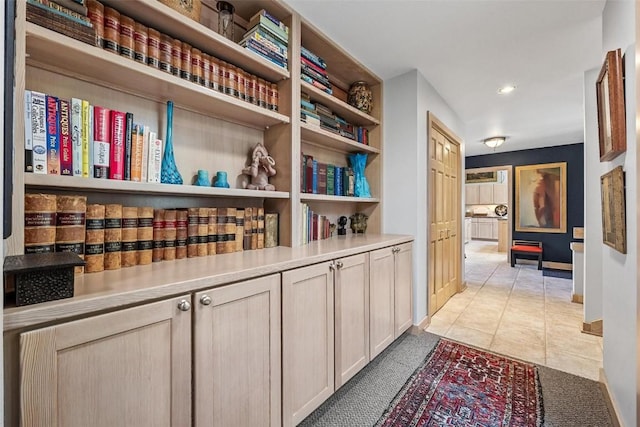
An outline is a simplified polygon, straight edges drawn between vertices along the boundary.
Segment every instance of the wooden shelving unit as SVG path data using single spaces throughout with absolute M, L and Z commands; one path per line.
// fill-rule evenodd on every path
M 311 194 L 301 193 L 301 201 L 306 202 L 320 202 L 343 203 L 379 203 L 381 199 L 377 198 L 351 197 L 347 196 L 341 196 L 318 194 Z
M 358 110 L 351 106 L 304 81 L 301 81 L 301 90 L 309 95 L 312 101 L 320 103 L 328 107 L 336 114 L 340 116 L 353 125 L 362 126 L 376 126 L 380 124 L 380 121 L 376 118 Z
M 305 123 L 301 123 L 301 138 L 302 142 L 322 148 L 328 149 L 344 153 L 357 153 L 361 152 L 374 154 L 378 154 L 382 151 L 377 148 L 357 142 L 309 124 Z

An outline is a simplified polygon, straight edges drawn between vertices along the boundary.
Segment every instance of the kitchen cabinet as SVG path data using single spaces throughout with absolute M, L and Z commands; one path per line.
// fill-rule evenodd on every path
M 508 187 L 506 183 L 501 183 L 499 184 L 493 184 L 493 204 L 501 204 L 508 205 Z
M 203 291 L 195 294 L 194 331 L 194 427 L 225 426 L 281 426 L 281 396 L 280 275 L 274 274 L 268 276 Z
M 508 249 L 508 220 L 497 220 L 498 236 L 498 252 L 506 252 Z
M 413 306 L 412 301 L 412 243 L 400 245 L 392 248 L 394 255 L 394 316 L 395 320 L 394 325 L 394 339 L 399 337 L 403 333 L 410 328 L 413 322 L 412 311 Z
M 370 357 L 372 359 L 385 349 L 394 339 L 394 273 L 395 255 L 392 251 L 392 248 L 384 248 L 370 252 Z
M 485 183 L 481 184 L 476 184 L 478 187 L 479 195 L 478 204 L 494 204 L 493 184 L 488 184 Z
M 475 184 L 465 184 L 465 205 L 475 205 L 480 203 L 479 200 L 480 200 L 479 185 Z
M 182 296 L 136 307 L 34 330 L 20 334 L 20 375 L 21 426 L 26 427 L 56 426 L 73 427 L 152 426 L 185 426 L 191 424 L 191 296 Z
M 465 218 L 465 241 L 464 239 L 465 244 L 470 242 L 469 241 L 474 237 L 472 230 L 472 218 Z

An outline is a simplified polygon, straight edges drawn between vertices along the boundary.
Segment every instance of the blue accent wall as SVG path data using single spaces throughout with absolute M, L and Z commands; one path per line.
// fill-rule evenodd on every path
M 543 257 L 544 261 L 572 263 L 572 255 L 569 244 L 572 240 L 573 227 L 582 227 L 584 223 L 584 143 L 558 146 L 466 157 L 465 161 L 467 169 L 507 165 L 517 166 L 546 163 L 567 162 L 567 232 L 563 234 L 557 233 L 543 233 L 515 232 L 515 221 L 512 221 L 512 235 L 514 239 L 520 239 L 542 241 L 544 253 Z M 515 202 L 515 186 L 512 184 L 512 198 Z M 509 206 L 509 216 L 514 212 L 513 207 Z M 515 173 L 513 169 L 513 178 L 515 181 Z

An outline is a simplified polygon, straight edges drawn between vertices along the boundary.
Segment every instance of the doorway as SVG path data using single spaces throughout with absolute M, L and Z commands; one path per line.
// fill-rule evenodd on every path
M 461 139 L 429 111 L 427 118 L 428 160 L 428 169 L 429 173 L 427 190 L 428 210 L 427 215 L 429 227 L 428 232 L 428 312 L 431 316 L 444 305 L 452 295 L 460 291 L 461 269 L 462 222 L 461 217 L 461 155 L 460 151 Z

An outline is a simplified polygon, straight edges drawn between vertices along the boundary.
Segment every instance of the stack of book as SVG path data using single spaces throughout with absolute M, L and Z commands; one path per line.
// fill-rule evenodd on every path
M 85 4 L 85 0 L 27 0 L 26 9 L 26 20 L 59 33 L 89 44 L 95 44 L 96 36 L 94 28 L 88 16 L 88 10 Z
M 307 244 L 312 241 L 323 240 L 331 237 L 330 221 L 325 215 L 319 215 L 309 208 L 308 204 L 302 203 L 301 239 L 301 245 Z
M 329 80 L 329 77 L 326 71 L 327 66 L 324 60 L 307 49 L 301 46 L 301 79 L 331 95 L 333 93 L 332 86 Z
M 267 59 L 280 67 L 287 68 L 288 48 L 288 36 L 289 30 L 287 26 L 264 9 L 262 9 L 251 18 L 248 24 L 250 29 L 244 34 L 243 38 L 240 42 L 240 45 L 253 52 Z
M 346 138 L 368 145 L 368 129 L 360 126 L 354 126 L 341 117 L 333 113 L 329 107 L 317 102 L 313 102 L 307 93 L 301 92 L 301 121 L 339 135 Z
M 355 194 L 355 181 L 353 169 L 349 167 L 345 167 L 319 162 L 313 158 L 313 156 L 301 153 L 301 184 L 300 188 L 302 193 L 342 196 L 349 196 L 353 197 Z
M 316 104 L 312 102 L 308 94 L 304 92 L 301 92 L 301 121 L 308 124 L 319 127 L 321 126 L 320 118 L 316 110 Z

